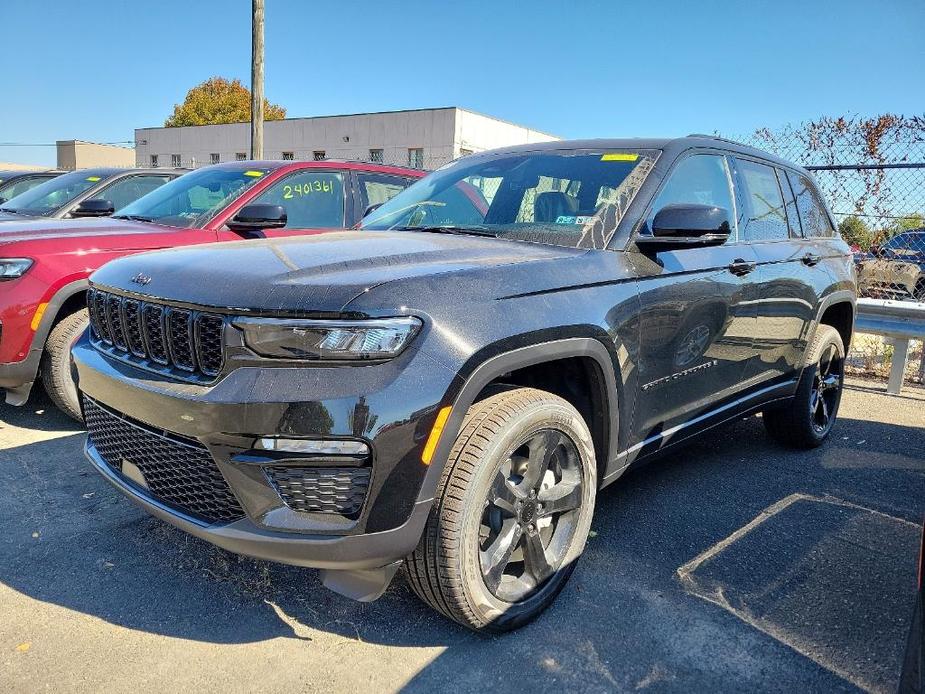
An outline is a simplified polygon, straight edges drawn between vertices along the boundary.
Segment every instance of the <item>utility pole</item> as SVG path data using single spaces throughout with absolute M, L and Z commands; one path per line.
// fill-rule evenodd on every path
M 251 145 L 250 158 L 257 160 L 263 158 L 264 87 L 264 0 L 252 0 L 252 53 L 251 86 L 252 99 L 251 128 Z

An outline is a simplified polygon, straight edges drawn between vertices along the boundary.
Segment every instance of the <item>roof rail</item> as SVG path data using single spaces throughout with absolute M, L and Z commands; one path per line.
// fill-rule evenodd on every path
M 734 144 L 741 146 L 750 146 L 745 143 L 729 138 L 722 137 L 717 135 L 706 134 L 700 133 L 692 133 L 687 136 L 690 137 L 695 137 L 711 139 L 723 142 Z

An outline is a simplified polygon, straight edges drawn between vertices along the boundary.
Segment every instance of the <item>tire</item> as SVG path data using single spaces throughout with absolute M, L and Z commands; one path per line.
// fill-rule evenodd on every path
M 553 601 L 570 576 L 585 545 L 590 528 L 597 488 L 596 466 L 591 435 L 582 417 L 569 402 L 549 393 L 531 388 L 512 388 L 491 395 L 473 405 L 467 413 L 440 480 L 435 501 L 419 544 L 406 562 L 406 577 L 418 597 L 443 615 L 475 631 L 496 632 L 510 631 L 534 619 Z
M 807 355 L 807 360 L 801 376 L 795 397 L 784 405 L 766 409 L 763 413 L 763 420 L 767 431 L 774 439 L 790 447 L 808 449 L 821 445 L 829 434 L 836 418 L 843 388 L 845 351 L 841 336 L 835 328 L 827 325 L 819 325 L 815 337 Z
M 46 392 L 55 405 L 66 414 L 77 421 L 82 421 L 75 378 L 71 368 L 70 349 L 89 326 L 88 311 L 84 308 L 64 317 L 54 326 L 46 340 L 41 368 L 41 374 Z

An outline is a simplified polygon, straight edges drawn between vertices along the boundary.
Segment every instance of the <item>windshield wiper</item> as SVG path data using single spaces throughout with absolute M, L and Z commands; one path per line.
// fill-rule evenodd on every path
M 8 213 L 12 214 L 21 215 L 22 213 L 17 210 L 12 208 L 8 208 L 0 207 L 0 212 Z
M 484 227 L 474 226 L 442 225 L 433 225 L 429 226 L 412 226 L 394 227 L 392 230 L 456 234 L 482 236 L 495 238 L 496 234 L 488 230 Z
M 113 219 L 124 219 L 132 221 L 153 222 L 155 218 L 151 217 L 142 215 L 133 215 L 113 215 Z

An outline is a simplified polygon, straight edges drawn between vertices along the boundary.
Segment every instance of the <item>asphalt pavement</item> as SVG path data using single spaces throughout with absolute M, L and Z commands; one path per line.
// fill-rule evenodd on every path
M 316 572 L 240 558 L 190 537 L 146 515 L 109 486 L 82 457 L 83 434 L 40 395 L 24 409 L 0 405 L 0 691 L 284 691 L 288 692 L 439 691 L 541 692 L 546 691 L 894 691 L 911 614 L 917 545 L 925 508 L 925 390 L 908 388 L 902 397 L 884 396 L 880 383 L 853 381 L 844 397 L 840 418 L 827 445 L 809 453 L 786 450 L 768 439 L 757 416 L 741 420 L 626 476 L 599 495 L 592 537 L 572 579 L 554 605 L 537 621 L 513 634 L 489 638 L 472 634 L 429 611 L 399 579 L 377 603 L 358 604 L 324 590 Z

